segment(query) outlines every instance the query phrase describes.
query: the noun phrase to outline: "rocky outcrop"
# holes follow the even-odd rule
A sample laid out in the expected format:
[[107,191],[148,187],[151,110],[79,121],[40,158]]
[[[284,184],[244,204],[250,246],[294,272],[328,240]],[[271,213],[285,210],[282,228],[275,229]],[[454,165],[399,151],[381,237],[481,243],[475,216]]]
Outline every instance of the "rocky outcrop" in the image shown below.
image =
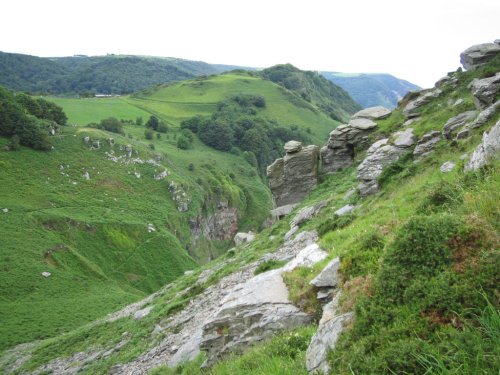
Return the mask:
[[478,113],[477,111],[467,111],[460,114],[449,119],[445,124],[443,130],[443,134],[446,138],[450,140],[455,132],[460,129],[469,124],[477,117]]
[[403,114],[408,118],[414,118],[420,116],[420,108],[424,105],[428,103],[432,100],[438,97],[442,94],[442,89],[437,88],[429,90],[423,90],[416,93],[412,91],[411,95],[402,99],[402,102],[408,101],[403,110]]
[[392,140],[388,139],[383,139],[376,142],[368,149],[367,156],[358,167],[358,171],[357,175],[360,182],[358,186],[361,195],[364,196],[376,193],[378,189],[377,179],[380,175],[384,167],[396,161],[404,154],[408,152],[408,148],[414,144],[413,129],[409,129],[395,133]]
[[291,141],[285,145],[286,154],[284,158],[277,159],[274,163],[267,167],[267,175],[269,180],[269,184],[273,197],[274,202],[277,207],[297,203],[307,196],[316,186],[318,181],[319,148],[313,144],[302,148],[301,142]]
[[428,155],[433,152],[436,145],[442,139],[441,132],[437,131],[432,131],[425,134],[417,143],[414,150],[413,154],[416,161],[420,160]]
[[460,60],[464,68],[468,70],[476,68],[485,64],[498,54],[500,53],[500,45],[495,40],[495,43],[486,43],[472,46],[462,52],[460,56]]
[[251,232],[246,233],[244,232],[239,232],[235,235],[234,240],[236,246],[253,241],[253,240],[255,237],[255,233]]
[[476,170],[489,163],[493,159],[498,157],[500,152],[500,121],[498,121],[492,128],[489,133],[484,132],[482,141],[474,151],[469,161],[465,167],[465,171]]
[[500,108],[500,100],[498,101],[497,101],[493,104],[482,111],[480,113],[474,121],[470,124],[467,127],[471,129],[477,128],[481,126],[491,119],[492,119],[495,114],[497,113]]
[[218,203],[216,211],[207,215],[200,215],[194,218],[190,219],[189,224],[192,236],[192,240],[194,247],[202,239],[213,241],[214,240],[229,240],[233,239],[237,231],[238,225],[238,213],[236,208],[229,206],[228,202],[222,201]]
[[326,201],[322,201],[312,206],[308,206],[301,209],[295,216],[291,221],[290,224],[291,227],[298,226],[308,221],[318,214],[320,210],[327,206],[328,202]]
[[366,108],[362,110],[361,110],[354,114],[351,118],[353,119],[362,118],[374,120],[379,120],[383,119],[387,117],[391,114],[391,110],[388,109],[382,106],[378,106],[374,107]]
[[474,97],[475,104],[478,109],[484,109],[492,105],[496,101],[498,94],[500,90],[500,72],[491,77],[480,79],[475,79],[468,85]]

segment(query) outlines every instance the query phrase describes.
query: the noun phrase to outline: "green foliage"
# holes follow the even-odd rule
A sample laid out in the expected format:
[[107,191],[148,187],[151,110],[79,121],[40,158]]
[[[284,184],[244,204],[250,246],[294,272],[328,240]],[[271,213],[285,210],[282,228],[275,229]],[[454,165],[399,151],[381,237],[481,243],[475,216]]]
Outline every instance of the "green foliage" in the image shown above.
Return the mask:
[[380,175],[377,179],[378,183],[381,188],[383,187],[392,181],[401,181],[401,179],[406,178],[413,175],[416,171],[416,167],[413,161],[413,153],[410,151],[405,154],[397,160],[385,167]]
[[146,139],[147,140],[152,140],[154,135],[153,131],[151,129],[147,129],[144,131],[144,135]]
[[123,126],[121,121],[116,118],[112,117],[109,117],[109,118],[101,120],[99,126],[100,129],[103,129],[107,131],[116,133],[124,135],[125,133],[123,129]]
[[162,122],[160,122],[157,127],[156,130],[161,133],[165,133],[169,130],[168,125]]
[[24,107],[28,113],[38,118],[47,120],[52,121],[60,125],[65,125],[67,121],[67,118],[61,107],[52,102],[46,100],[41,98],[36,99],[24,93],[20,93],[15,96],[16,101]]
[[159,124],[159,120],[156,116],[152,115],[153,116],[150,116],[145,125],[148,128],[155,130],[157,130]]
[[9,150],[15,151],[20,149],[20,139],[18,135],[16,134],[14,134],[11,138],[9,143],[8,144]]
[[139,117],[136,117],[135,124],[138,126],[142,126],[143,124],[143,118],[141,116],[137,116]]
[[289,293],[289,298],[291,302],[305,312],[311,314],[321,314],[320,302],[316,299],[317,289],[308,283],[315,277],[315,273],[313,269],[309,267],[298,267],[293,270],[282,274],[283,280],[287,286]]
[[186,150],[190,148],[190,143],[188,139],[184,135],[180,135],[182,136],[178,137],[177,142],[176,141],[177,148],[181,149]]
[[334,230],[343,228],[350,224],[355,218],[354,214],[351,213],[340,216],[334,214],[333,217],[327,219],[321,223],[319,225],[317,229],[319,235],[322,236],[328,232]]
[[281,261],[273,259],[262,262],[258,266],[254,271],[254,275],[258,275],[259,274],[270,270],[279,268],[286,264],[286,261]]
[[463,202],[463,193],[459,187],[459,183],[451,183],[447,181],[440,181],[438,184],[434,185],[430,191],[425,197],[420,205],[417,209],[418,212],[425,214],[449,210],[459,205]]

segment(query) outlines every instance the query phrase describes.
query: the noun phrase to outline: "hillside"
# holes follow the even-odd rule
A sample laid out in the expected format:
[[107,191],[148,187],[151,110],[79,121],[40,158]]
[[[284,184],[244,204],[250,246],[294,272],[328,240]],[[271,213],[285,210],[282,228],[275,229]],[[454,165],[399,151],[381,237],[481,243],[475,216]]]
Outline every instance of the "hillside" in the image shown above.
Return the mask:
[[376,106],[380,105],[392,109],[396,107],[399,100],[403,97],[410,91],[414,91],[420,89],[420,87],[405,80],[400,79],[388,74],[348,74],[332,72],[321,72],[321,75],[348,92],[351,97],[364,108]]
[[[5,372],[107,374],[305,374],[320,369],[341,374],[439,373],[496,374],[500,370],[499,355],[499,223],[500,85],[500,48],[490,44],[498,53],[465,72],[453,72],[438,82],[434,88],[407,95],[389,116],[378,109],[361,112],[322,141],[321,156],[324,173],[318,173],[317,148],[288,143],[286,156],[274,163],[267,173],[292,167],[296,175],[270,175],[272,193],[296,187],[275,184],[280,179],[292,178],[295,185],[315,179],[309,195],[288,214],[257,234],[253,242],[240,244],[219,258],[179,277],[155,294],[108,317],[49,340],[22,346],[3,353],[0,364]],[[220,163],[231,158],[232,153],[221,153]],[[211,368],[199,369],[203,363]]]

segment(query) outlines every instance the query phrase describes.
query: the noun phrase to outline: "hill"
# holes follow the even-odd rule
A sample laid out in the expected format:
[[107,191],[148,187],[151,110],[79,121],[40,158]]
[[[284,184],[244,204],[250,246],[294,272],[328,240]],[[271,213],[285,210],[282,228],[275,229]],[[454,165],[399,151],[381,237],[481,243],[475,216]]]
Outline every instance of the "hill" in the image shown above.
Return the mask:
[[[120,311],[105,321],[101,320],[51,339],[17,348],[5,353],[0,362],[5,372],[11,371],[96,374],[116,373],[125,374],[306,374],[320,364],[338,374],[435,373],[496,374],[499,370],[499,253],[500,115],[498,111],[500,61],[498,57],[468,72],[455,72],[438,82],[434,88],[408,95],[388,117],[371,122],[358,116],[332,134],[325,148],[336,151],[347,145],[349,163],[334,173],[318,175],[318,185],[292,212],[258,233],[252,242],[241,244],[214,261],[184,275],[143,301]],[[296,148],[282,160],[283,164],[301,160]],[[302,162],[302,171],[314,168]],[[296,182],[310,176],[295,175]],[[207,360],[211,368],[199,368]],[[348,144],[359,135],[355,145]]]
[[376,106],[380,105],[391,109],[396,107],[399,100],[405,96],[410,91],[414,91],[420,89],[420,87],[405,80],[400,79],[388,74],[348,74],[333,72],[321,72],[322,75],[332,82],[346,90],[352,98],[364,108]]

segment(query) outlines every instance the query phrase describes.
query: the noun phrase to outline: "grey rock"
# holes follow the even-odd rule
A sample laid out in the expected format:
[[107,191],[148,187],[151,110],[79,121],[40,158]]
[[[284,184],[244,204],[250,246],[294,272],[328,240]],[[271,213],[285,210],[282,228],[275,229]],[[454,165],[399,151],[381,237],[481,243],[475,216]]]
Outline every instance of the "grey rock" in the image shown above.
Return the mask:
[[494,76],[482,79],[475,79],[470,83],[469,87],[474,97],[476,108],[480,109],[484,109],[488,107],[494,103],[500,90],[500,72]]
[[189,225],[192,236],[192,242],[195,246],[199,241],[208,240],[212,241],[215,240],[233,240],[236,234],[238,227],[238,212],[236,208],[232,207],[226,202],[226,204],[218,205],[216,211],[209,214],[201,215],[201,214],[189,220]]
[[415,142],[415,137],[413,133],[413,129],[412,128],[408,128],[408,129],[394,133],[394,139],[392,142],[393,145],[398,147],[402,147],[404,148],[412,146]]
[[131,144],[127,144],[125,147],[125,151],[128,158],[131,158],[132,157],[133,149]]
[[338,300],[340,293],[338,293],[336,297],[331,302],[324,306],[323,311],[323,315],[320,321],[317,331],[311,340],[311,341],[306,353],[306,364],[307,370],[311,373],[315,373],[330,374],[330,367],[328,363],[327,356],[328,352],[334,349],[338,339],[344,328],[353,318],[353,313],[349,313],[338,315],[337,310]]
[[108,143],[110,146],[114,146],[115,142],[113,138],[108,138]]
[[331,298],[332,295],[335,290],[334,288],[322,288],[317,294],[317,299],[320,300],[325,300]]
[[50,277],[51,275],[51,273],[46,271],[45,271],[41,273],[42,276],[46,278]]
[[298,141],[290,140],[292,141],[288,141],[284,146],[284,149],[287,154],[299,152],[302,148],[302,143]]
[[460,98],[456,100],[453,104],[454,107],[458,106],[464,102],[465,101],[461,98]]
[[149,315],[149,314],[153,308],[153,306],[149,306],[145,308],[137,311],[134,314],[134,318],[135,320],[139,320]]
[[83,139],[86,144],[90,143],[91,139],[89,136],[85,136]]
[[310,284],[318,288],[335,288],[338,284],[338,270],[340,266],[340,258],[336,257],[332,261],[328,263],[325,267],[314,279],[310,281]]
[[92,141],[91,149],[100,149],[100,141],[98,140],[94,140],[96,141]]
[[9,209],[7,208],[3,208],[2,211],[4,213],[8,213],[9,211]]
[[496,115],[500,109],[500,99],[493,104],[482,111],[479,114],[475,120],[467,126],[468,128],[472,129],[477,128],[481,126],[491,119]]
[[236,246],[240,245],[244,243],[248,243],[254,240],[255,236],[255,233],[251,232],[246,233],[244,232],[239,232],[235,235],[234,240]]
[[407,120],[403,123],[403,126],[406,127],[410,126],[410,125],[415,123],[419,121],[420,119],[420,117],[415,117],[411,118]]
[[469,162],[465,167],[465,171],[476,170],[485,165],[495,158],[498,158],[498,154],[500,153],[500,121],[498,121],[492,128],[489,133],[483,133],[483,137],[482,141],[476,148],[470,158]]
[[356,190],[357,189],[353,188],[349,190],[344,194],[343,199],[343,200],[347,200],[353,196],[356,192]]
[[414,150],[413,154],[416,160],[419,160],[433,152],[436,144],[442,139],[441,132],[437,131],[432,131],[425,134],[417,143]]
[[359,111],[352,116],[352,119],[363,118],[374,120],[376,120],[383,119],[387,117],[391,114],[391,110],[388,109],[382,106],[376,106],[374,107],[366,108],[362,110]]
[[418,93],[418,97],[408,102],[403,110],[403,114],[408,118],[412,118],[420,116],[419,110],[422,106],[428,103],[435,98],[439,97],[442,93],[441,89],[437,88],[430,90],[423,90]]
[[194,270],[188,270],[184,272],[184,275],[187,276],[194,274]]
[[467,111],[462,113],[447,120],[444,126],[443,131],[443,135],[448,139],[452,139],[452,135],[458,130],[462,128],[472,121],[477,117],[478,113],[477,111]]
[[468,129],[464,129],[460,131],[459,131],[456,136],[456,140],[464,139],[469,137],[470,135],[470,130]]
[[293,235],[299,230],[299,227],[297,226],[293,226],[289,231],[288,230],[284,236],[284,241],[286,242],[292,239]]
[[485,43],[470,47],[460,54],[460,60],[464,68],[468,70],[470,69],[474,69],[485,64],[497,55],[500,51],[500,46],[495,43]]
[[444,163],[443,163],[440,168],[440,171],[444,173],[448,173],[452,171],[455,167],[456,165],[454,162],[448,161]]
[[90,180],[90,176],[88,171],[86,171],[83,175],[82,173],[82,177],[86,180]]
[[280,219],[289,214],[290,214],[297,205],[298,204],[290,204],[282,206],[281,206],[274,209],[270,211],[270,212],[273,217],[273,218]]
[[154,175],[154,180],[162,180],[166,178],[168,175],[169,177],[169,172],[167,170],[163,170],[163,171],[159,173]]
[[269,180],[269,184],[273,197],[276,206],[280,206],[298,203],[304,198],[316,187],[318,180],[319,147],[313,145],[309,145],[294,153],[287,153],[285,157],[281,159],[277,159],[274,163],[267,167],[267,175]]
[[295,216],[290,223],[291,228],[292,227],[299,226],[305,222],[308,221],[315,216],[326,206],[328,202],[324,200],[312,206],[305,207],[300,210]]
[[369,119],[365,118],[357,118],[351,120],[348,125],[356,129],[363,130],[368,130],[377,127],[377,124],[373,121]]
[[298,267],[309,267],[326,258],[327,254],[319,247],[317,243],[311,243],[305,247],[289,262],[282,268],[283,271],[288,272]]
[[335,211],[335,215],[340,216],[342,216],[351,213],[356,207],[356,206],[349,204],[348,204],[339,209]]

